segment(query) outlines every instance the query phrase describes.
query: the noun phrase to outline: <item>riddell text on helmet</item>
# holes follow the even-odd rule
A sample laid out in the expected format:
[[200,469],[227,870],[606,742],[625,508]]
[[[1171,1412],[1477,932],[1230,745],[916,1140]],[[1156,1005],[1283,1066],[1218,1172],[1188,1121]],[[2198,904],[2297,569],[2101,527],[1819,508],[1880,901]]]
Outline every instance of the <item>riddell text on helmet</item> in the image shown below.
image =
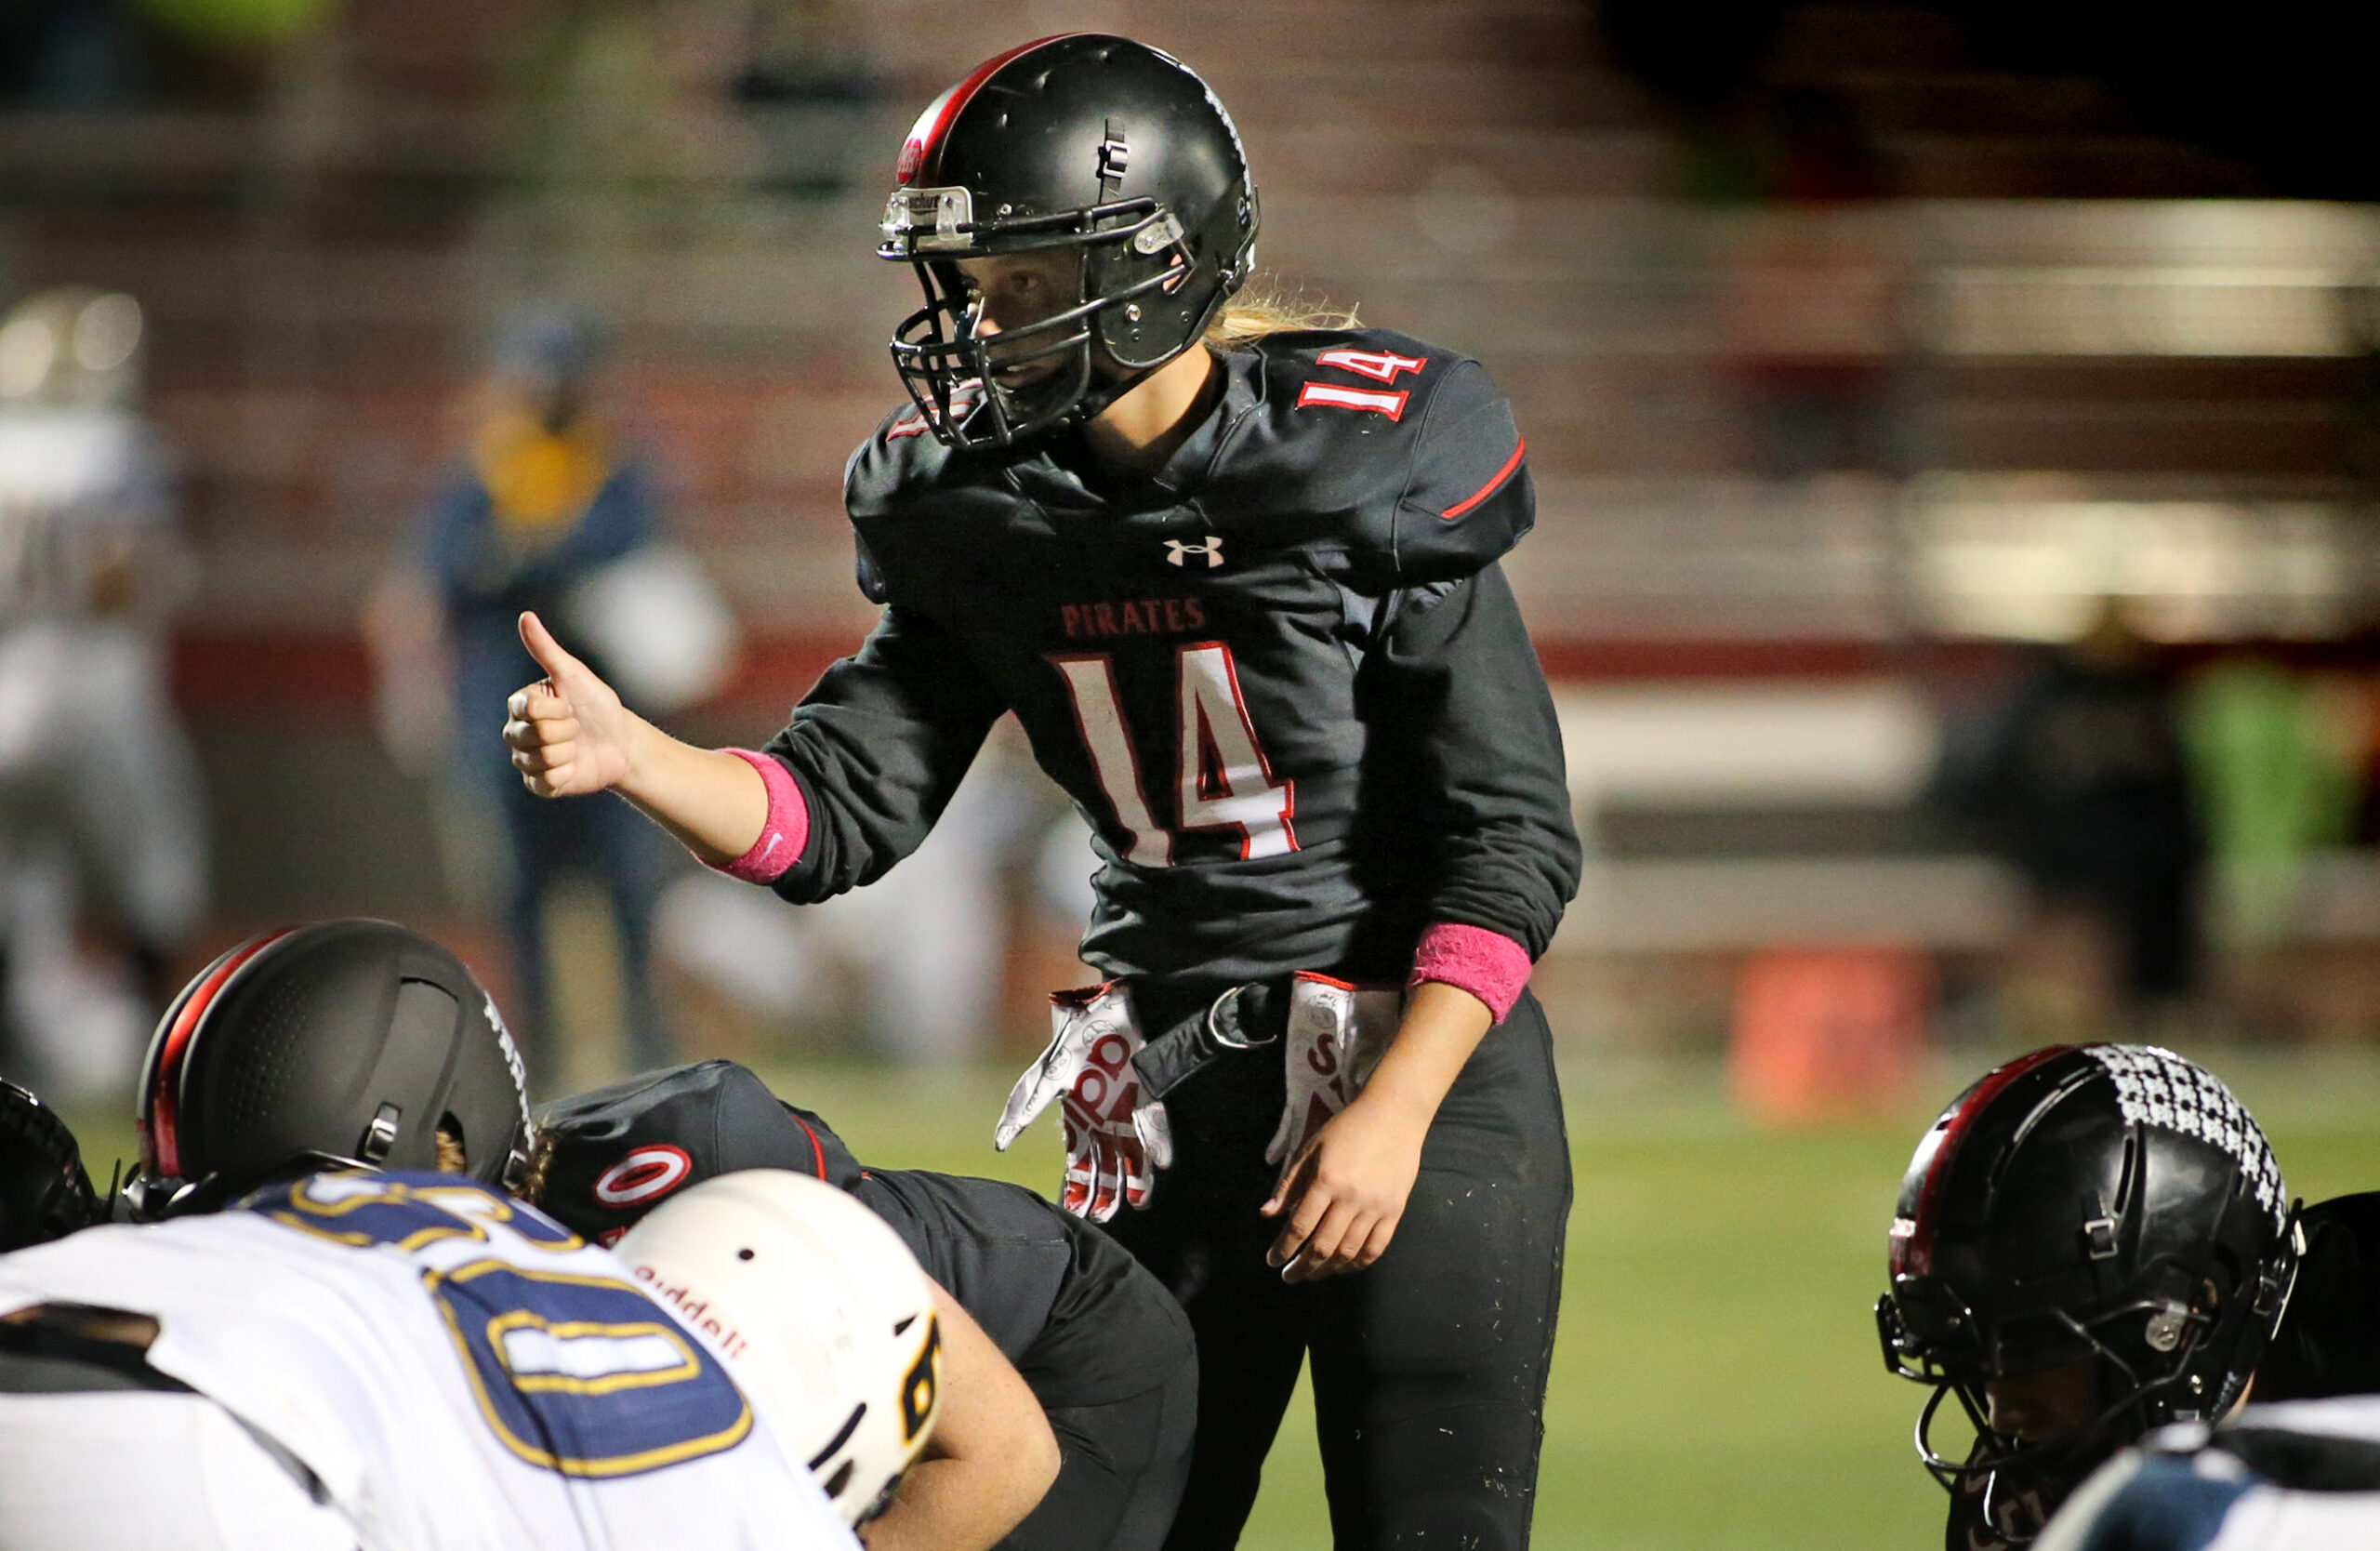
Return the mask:
[[710,1297],[684,1284],[672,1285],[661,1279],[650,1266],[640,1266],[633,1268],[636,1279],[646,1285],[654,1296],[666,1299],[684,1322],[711,1337],[730,1358],[745,1356],[748,1344],[738,1329],[723,1323],[711,1310]]

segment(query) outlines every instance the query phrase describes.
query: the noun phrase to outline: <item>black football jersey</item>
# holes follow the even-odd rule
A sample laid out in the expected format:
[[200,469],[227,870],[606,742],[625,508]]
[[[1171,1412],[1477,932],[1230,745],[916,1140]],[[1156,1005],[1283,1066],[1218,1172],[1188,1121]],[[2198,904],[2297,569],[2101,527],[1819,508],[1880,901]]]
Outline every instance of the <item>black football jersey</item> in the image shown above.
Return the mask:
[[1214,407],[1154,478],[1111,484],[1067,435],[998,456],[952,453],[909,410],[892,416],[850,461],[845,486],[866,589],[887,608],[859,654],[830,669],[768,748],[792,769],[811,807],[811,841],[777,890],[803,903],[874,880],[922,841],[998,714],[1014,711],[1039,762],[1091,823],[1102,865],[1083,957],[1113,974],[1241,980],[1303,967],[1401,978],[1421,927],[1437,921],[1480,925],[1541,953],[1576,883],[1578,864],[1554,708],[1499,561],[1533,524],[1526,452],[1507,404],[1475,361],[1390,332],[1279,333],[1227,356]]
[[924,1171],[866,1170],[821,1117],[781,1102],[747,1067],[714,1060],[639,1075],[542,1107],[536,1119],[546,1156],[538,1204],[580,1235],[607,1245],[677,1191],[722,1173],[755,1168],[791,1169],[842,1188],[889,1224],[921,1265],[1015,1365],[1044,1407],[1102,1405],[1157,1387],[1191,1357],[1192,1340],[1186,1318],[1160,1283],[1106,1235],[1021,1186],[997,1180]]

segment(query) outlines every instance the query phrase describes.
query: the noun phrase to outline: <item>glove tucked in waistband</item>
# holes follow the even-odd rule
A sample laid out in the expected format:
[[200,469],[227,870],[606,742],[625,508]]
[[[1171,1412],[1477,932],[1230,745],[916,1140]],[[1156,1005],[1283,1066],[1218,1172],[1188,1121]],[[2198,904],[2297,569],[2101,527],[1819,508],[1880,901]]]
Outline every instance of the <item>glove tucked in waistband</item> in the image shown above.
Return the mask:
[[1170,1165],[1174,1147],[1164,1096],[1224,1054],[1284,1043],[1285,1105],[1266,1158],[1279,1162],[1355,1097],[1395,1034],[1403,995],[1395,989],[1364,989],[1316,973],[1228,987],[1210,1003],[1150,1037],[1143,1031],[1129,985],[1115,981],[1051,995],[1052,1039],[1012,1088],[994,1136],[1002,1151],[1054,1099],[1060,1101],[1067,1159],[1060,1206],[1092,1222],[1108,1222],[1123,1206],[1145,1207],[1159,1171]]
[[1166,1109],[1138,1074],[1134,1060],[1145,1048],[1127,985],[1110,982],[1051,995],[1052,1040],[1014,1085],[995,1131],[995,1146],[1002,1151],[1053,1098],[1060,1099],[1067,1161],[1059,1203],[1064,1211],[1094,1222],[1107,1223],[1122,1206],[1145,1207],[1157,1172],[1171,1163],[1172,1143]]

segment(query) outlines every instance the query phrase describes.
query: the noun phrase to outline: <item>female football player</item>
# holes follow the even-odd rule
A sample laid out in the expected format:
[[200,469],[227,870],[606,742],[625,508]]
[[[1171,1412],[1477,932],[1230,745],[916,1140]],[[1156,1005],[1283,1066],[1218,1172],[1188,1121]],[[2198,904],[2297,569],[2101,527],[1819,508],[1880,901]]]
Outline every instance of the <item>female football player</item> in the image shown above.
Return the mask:
[[1579,862],[1550,696],[1498,561],[1533,524],[1533,492],[1511,412],[1475,361],[1408,338],[1228,303],[1252,270],[1259,205],[1236,129],[1209,87],[1179,61],[1121,37],[1075,33],[1028,44],[985,62],[928,107],[902,150],[879,255],[915,267],[925,304],[896,329],[892,353],[911,399],[851,459],[845,483],[863,588],[886,612],[857,655],[830,669],[763,751],[699,749],[660,735],[526,615],[522,634],[549,678],[513,696],[505,734],[530,789],[554,797],[617,789],[711,864],[805,903],[876,879],[918,845],[1004,711],[1097,829],[1099,901],[1081,952],[1114,979],[1053,1000],[1053,1043],[1019,1085],[998,1136],[1061,1097],[1070,1153],[1063,1204],[1104,1221],[1190,1312],[1201,1357],[1198,1441],[1170,1546],[1231,1545],[1302,1359],[1310,1353],[1331,1511],[1340,1544],[1526,1543],[1570,1180],[1546,1024],[1525,985],[1574,887]]

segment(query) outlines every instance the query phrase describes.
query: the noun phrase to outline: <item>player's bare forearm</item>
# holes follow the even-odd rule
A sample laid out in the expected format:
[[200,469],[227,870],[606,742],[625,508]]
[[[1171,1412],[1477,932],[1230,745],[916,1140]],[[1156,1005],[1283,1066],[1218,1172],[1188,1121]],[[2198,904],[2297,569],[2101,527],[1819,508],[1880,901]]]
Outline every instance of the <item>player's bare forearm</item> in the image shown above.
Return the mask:
[[760,773],[733,753],[694,748],[667,735],[626,707],[613,687],[560,643],[533,611],[518,619],[522,643],[547,677],[514,693],[508,700],[504,739],[528,789],[541,797],[570,798],[615,789],[712,866],[731,863],[749,850],[766,828],[770,793]]
[[673,737],[637,717],[628,742],[628,773],[615,789],[641,811],[668,831],[700,859],[714,866],[731,863],[752,848],[767,824],[769,795],[761,776],[744,760],[723,750],[698,748]]
[[1289,1163],[1265,1214],[1289,1217],[1268,1257],[1289,1282],[1304,1281],[1363,1268],[1378,1259],[1392,1239],[1419,1172],[1421,1146],[1440,1104],[1494,1020],[1492,1011],[1472,993],[1441,982],[1426,982],[1414,989],[1396,1034],[1363,1092],[1321,1128]]
[[1445,982],[1428,981],[1413,989],[1396,1036],[1355,1104],[1372,1100],[1404,1109],[1425,1130],[1458,1076],[1495,1021],[1492,1010],[1474,994]]
[[975,1321],[938,1285],[934,1299],[943,1339],[942,1404],[925,1452],[903,1477],[892,1506],[858,1532],[869,1551],[985,1551],[1006,1536],[1042,1500],[1061,1465],[1058,1446],[1038,1402],[1022,1378]]

